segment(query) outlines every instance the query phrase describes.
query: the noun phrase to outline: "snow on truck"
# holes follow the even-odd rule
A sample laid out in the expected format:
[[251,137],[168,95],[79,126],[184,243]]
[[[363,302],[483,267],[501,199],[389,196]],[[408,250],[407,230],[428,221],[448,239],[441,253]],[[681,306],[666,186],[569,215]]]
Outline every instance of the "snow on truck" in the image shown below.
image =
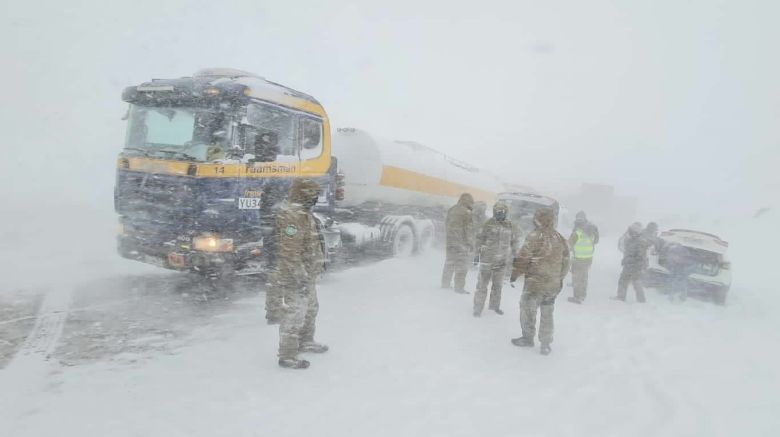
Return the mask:
[[272,234],[275,210],[295,178],[308,178],[318,181],[323,188],[314,212],[321,224],[330,259],[370,251],[400,257],[426,250],[432,243],[448,209],[462,192],[471,192],[477,200],[492,202],[501,188],[500,182],[488,174],[415,142],[381,140],[355,128],[339,129],[332,139],[327,113],[315,98],[243,71],[210,68],[180,79],[157,79],[124,89],[123,100],[129,103],[126,143],[118,158],[115,191],[115,207],[120,223],[117,248],[121,256],[171,269],[195,271],[210,276],[262,273],[273,247]]

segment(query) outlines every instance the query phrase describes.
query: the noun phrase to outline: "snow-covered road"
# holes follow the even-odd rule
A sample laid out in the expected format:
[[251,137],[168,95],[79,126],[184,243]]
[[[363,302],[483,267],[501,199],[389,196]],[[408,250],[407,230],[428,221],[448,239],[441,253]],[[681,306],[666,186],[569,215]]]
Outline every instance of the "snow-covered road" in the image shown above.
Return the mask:
[[[617,256],[606,243],[595,265],[588,300],[582,307],[565,302],[569,287],[557,302],[555,342],[550,356],[512,346],[508,340],[519,334],[518,309],[519,291],[506,287],[503,301],[504,317],[488,312],[479,320],[471,316],[471,296],[460,295],[437,288],[442,254],[381,262],[329,274],[320,286],[321,309],[317,337],[331,346],[329,354],[309,357],[313,366],[307,371],[281,370],[276,364],[277,329],[264,324],[262,290],[244,286],[224,300],[208,300],[184,277],[109,257],[101,274],[72,275],[62,288],[33,288],[30,296],[43,295],[28,338],[0,374],[0,436],[269,436],[273,435],[470,436],[485,433],[495,436],[762,436],[780,433],[780,377],[778,299],[771,286],[736,286],[726,308],[695,300],[674,304],[652,291],[647,305],[611,301],[617,276]],[[16,324],[30,318],[22,314]],[[469,276],[471,290],[476,278]]]

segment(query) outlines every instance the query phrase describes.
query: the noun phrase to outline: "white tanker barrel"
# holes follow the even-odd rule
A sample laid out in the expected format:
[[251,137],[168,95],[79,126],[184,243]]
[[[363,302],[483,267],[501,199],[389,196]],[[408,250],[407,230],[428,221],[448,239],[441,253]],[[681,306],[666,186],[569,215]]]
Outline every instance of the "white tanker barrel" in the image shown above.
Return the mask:
[[484,201],[490,205],[502,189],[502,183],[492,175],[453,159],[433,149],[414,142],[385,140],[374,137],[363,131],[350,128],[340,128],[332,138],[332,153],[338,160],[339,171],[345,175],[345,199],[338,204],[344,207],[357,206],[366,202],[381,202],[391,204],[427,207],[434,206],[450,207],[463,192],[471,193],[475,199]]

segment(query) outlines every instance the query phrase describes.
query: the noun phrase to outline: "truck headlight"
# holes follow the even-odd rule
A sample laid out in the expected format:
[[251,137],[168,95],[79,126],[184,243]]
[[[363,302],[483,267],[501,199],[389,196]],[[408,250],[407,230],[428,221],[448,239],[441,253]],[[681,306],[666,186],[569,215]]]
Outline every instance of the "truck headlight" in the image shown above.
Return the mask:
[[209,252],[233,252],[234,248],[233,241],[232,239],[222,239],[215,235],[201,235],[203,236],[194,237],[192,241],[194,250]]

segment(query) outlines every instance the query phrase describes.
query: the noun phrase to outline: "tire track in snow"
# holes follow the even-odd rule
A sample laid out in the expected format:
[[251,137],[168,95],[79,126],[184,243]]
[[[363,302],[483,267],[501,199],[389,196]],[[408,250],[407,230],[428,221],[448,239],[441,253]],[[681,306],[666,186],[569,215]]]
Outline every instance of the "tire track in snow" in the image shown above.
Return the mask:
[[[69,288],[61,291],[49,292],[46,296],[37,314],[36,323],[22,346],[4,370],[0,371],[0,425],[11,427],[23,415],[34,411],[35,398],[45,389],[46,379],[52,368],[49,359],[55,350],[63,331],[71,299],[71,291]],[[6,433],[0,427],[0,435],[15,435],[10,429]]]

